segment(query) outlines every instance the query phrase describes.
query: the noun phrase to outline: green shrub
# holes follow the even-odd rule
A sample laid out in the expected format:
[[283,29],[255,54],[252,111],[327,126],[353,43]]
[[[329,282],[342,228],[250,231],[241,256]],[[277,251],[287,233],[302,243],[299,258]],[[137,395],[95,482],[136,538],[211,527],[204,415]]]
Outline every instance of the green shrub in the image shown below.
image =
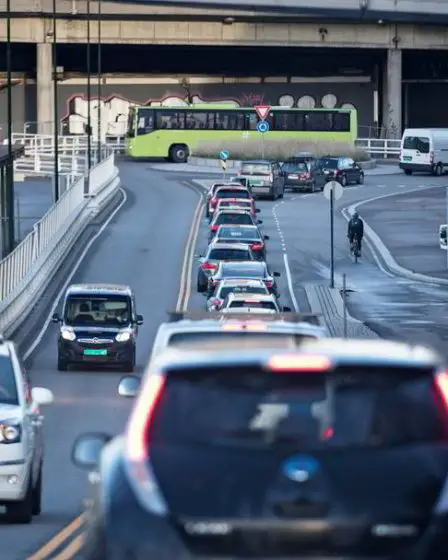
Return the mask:
[[325,155],[350,157],[358,161],[368,161],[371,157],[363,150],[356,148],[353,143],[336,141],[308,141],[291,139],[275,140],[269,140],[269,133],[267,133],[263,140],[243,139],[230,142],[229,141],[215,142],[206,142],[200,143],[192,149],[191,155],[195,157],[216,158],[221,150],[229,150],[231,160],[244,160],[265,158],[271,160],[283,161],[288,158],[299,152],[310,152],[317,156],[327,156]]

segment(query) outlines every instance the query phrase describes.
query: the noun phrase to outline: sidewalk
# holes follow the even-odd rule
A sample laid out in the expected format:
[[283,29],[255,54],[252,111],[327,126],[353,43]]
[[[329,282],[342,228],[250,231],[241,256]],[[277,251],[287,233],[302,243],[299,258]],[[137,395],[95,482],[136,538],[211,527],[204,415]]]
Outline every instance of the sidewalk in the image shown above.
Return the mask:
[[22,241],[33,228],[34,223],[40,220],[53,203],[52,181],[44,178],[34,178],[26,180],[14,183],[15,194],[16,241]]
[[441,186],[393,196],[383,197],[371,202],[356,204],[349,209],[349,214],[356,209],[365,222],[366,236],[392,272],[419,281],[448,284],[447,252],[440,249],[439,244],[439,226],[447,222],[446,211],[446,187]]

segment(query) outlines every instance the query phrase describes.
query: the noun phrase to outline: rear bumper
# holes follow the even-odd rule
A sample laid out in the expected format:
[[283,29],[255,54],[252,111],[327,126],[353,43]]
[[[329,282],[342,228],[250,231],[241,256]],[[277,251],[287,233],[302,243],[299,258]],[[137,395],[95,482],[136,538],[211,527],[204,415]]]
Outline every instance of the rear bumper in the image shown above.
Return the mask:
[[410,162],[401,162],[400,160],[399,167],[403,170],[419,171],[426,172],[432,172],[433,170],[433,165],[429,164],[421,164]]

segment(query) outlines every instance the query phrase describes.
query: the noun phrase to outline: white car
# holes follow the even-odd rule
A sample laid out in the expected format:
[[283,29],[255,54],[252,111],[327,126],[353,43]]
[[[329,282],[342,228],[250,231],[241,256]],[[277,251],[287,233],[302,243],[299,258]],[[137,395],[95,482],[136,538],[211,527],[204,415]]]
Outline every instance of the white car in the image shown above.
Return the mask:
[[25,369],[12,342],[0,338],[0,505],[5,506],[7,520],[16,523],[30,523],[33,516],[40,514],[41,510],[44,449],[43,425],[44,417],[38,407],[52,403],[53,395],[50,390],[40,387],[32,387]]
[[269,291],[264,281],[260,280],[234,279],[227,279],[220,282],[219,283],[211,297],[207,301],[207,309],[210,311],[216,311],[220,309],[226,298],[230,293],[243,294],[243,295],[248,294],[269,295]]
[[251,313],[255,311],[262,313],[270,313],[291,312],[290,308],[279,306],[277,299],[274,294],[267,294],[263,295],[259,294],[241,294],[229,293],[221,307],[220,311],[228,313],[238,312],[239,313]]

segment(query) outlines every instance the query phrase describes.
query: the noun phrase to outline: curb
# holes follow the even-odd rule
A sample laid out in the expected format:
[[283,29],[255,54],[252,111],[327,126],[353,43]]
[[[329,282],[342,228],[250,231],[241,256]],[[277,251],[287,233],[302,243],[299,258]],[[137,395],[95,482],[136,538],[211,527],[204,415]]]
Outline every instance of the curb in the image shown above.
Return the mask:
[[[431,276],[420,273],[414,272],[399,265],[387,247],[379,236],[368,223],[364,219],[364,231],[375,259],[385,265],[386,269],[395,275],[400,276],[413,281],[441,286],[448,286],[448,279]],[[411,193],[438,187],[422,187],[408,190],[404,193],[394,193],[378,196],[362,201],[356,203],[342,209],[341,212],[344,218],[349,221],[355,211],[360,207],[371,202],[386,198],[397,196],[402,196]]]
[[[188,159],[188,164],[200,167],[214,167],[219,168],[220,172],[222,169],[221,164],[221,160],[216,158],[205,158],[190,156]],[[364,169],[367,170],[373,169],[377,167],[377,160],[373,159],[365,162],[360,162],[360,166]],[[242,160],[230,160],[230,159],[226,161],[227,169],[236,169],[242,166]]]

